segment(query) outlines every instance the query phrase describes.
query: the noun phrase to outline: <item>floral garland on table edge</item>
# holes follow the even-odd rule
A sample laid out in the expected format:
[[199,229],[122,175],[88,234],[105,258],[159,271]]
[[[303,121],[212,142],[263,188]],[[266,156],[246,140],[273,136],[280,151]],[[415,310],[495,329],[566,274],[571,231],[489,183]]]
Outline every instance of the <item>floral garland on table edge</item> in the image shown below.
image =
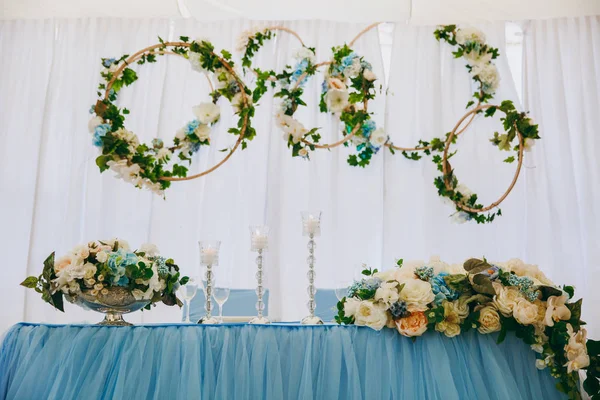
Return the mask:
[[116,287],[126,288],[138,302],[144,300],[150,302],[143,308],[150,309],[151,305],[160,301],[169,306],[182,304],[176,296],[178,286],[186,284],[189,278],[185,276],[180,277],[179,268],[171,258],[160,257],[157,246],[150,244],[142,245],[140,249],[132,252],[127,242],[119,239],[93,241],[86,244],[77,246],[64,256],[55,261],[55,252],[50,254],[44,262],[42,275],[27,277],[20,285],[33,289],[42,295],[42,299],[64,313],[63,295],[72,302],[83,292],[99,298],[109,294],[109,289]]
[[462,265],[449,265],[433,257],[428,263],[416,262],[404,264],[402,259],[397,262],[397,268],[381,272],[367,268],[362,272],[365,277],[351,286],[346,296],[337,304],[338,314],[335,319],[340,324],[364,325],[380,331],[384,327],[396,329],[401,335],[416,339],[428,330],[435,330],[449,337],[457,336],[463,331],[475,329],[483,335],[499,331],[498,344],[503,341],[508,331],[513,331],[539,355],[535,365],[539,369],[550,368],[551,373],[558,381],[557,388],[573,399],[581,399],[578,389],[578,370],[586,370],[587,378],[584,383],[585,390],[593,397],[600,392],[600,341],[586,339],[586,330],[581,326],[585,324],[580,318],[582,299],[572,303],[574,288],[570,286],[557,287],[534,265],[528,265],[517,259],[512,259],[505,263],[490,263],[483,259],[469,259]]
[[[191,157],[201,146],[210,144],[210,128],[218,122],[220,117],[220,109],[217,103],[221,96],[229,100],[239,118],[237,126],[227,131],[235,136],[243,135],[241,146],[244,150],[247,146],[247,141],[252,140],[256,133],[250,122],[255,110],[247,95],[251,94],[235,72],[231,54],[224,49],[219,56],[214,51],[214,47],[209,41],[202,39],[190,42],[188,37],[182,36],[180,42],[168,43],[159,37],[160,45],[152,47],[135,60],[139,65],[157,62],[157,56],[169,52],[182,56],[190,61],[192,69],[199,72],[213,75],[216,87],[210,94],[212,102],[202,103],[192,108],[195,118],[177,131],[171,147],[166,147],[161,139],[157,138],[153,140],[151,145],[141,144],[137,136],[124,127],[125,116],[131,112],[126,108],[120,109],[115,103],[118,94],[123,86],[129,86],[138,79],[136,72],[128,67],[123,68],[130,56],[125,55],[118,59],[102,59],[101,81],[97,93],[100,99],[89,111],[95,115],[88,124],[89,131],[93,134],[93,144],[101,149],[102,154],[95,160],[101,172],[111,168],[121,178],[139,188],[145,187],[162,196],[171,183],[163,178],[179,177],[184,178],[189,170],[183,165],[169,162],[174,158],[191,165]],[[110,88],[105,98],[103,93]],[[114,75],[121,69],[119,76]]]
[[[352,141],[356,144],[358,155],[350,155],[347,162],[353,166],[367,166],[371,158],[389,139],[382,129],[376,129],[375,123],[366,109],[367,102],[375,98],[375,75],[370,64],[346,45],[333,48],[333,60],[329,63],[316,64],[314,48],[303,45],[294,54],[295,63],[293,67],[288,64],[280,74],[270,71],[263,71],[258,68],[253,69],[257,76],[257,84],[252,97],[255,102],[268,90],[267,81],[279,90],[273,95],[282,99],[280,109],[276,115],[277,124],[284,133],[284,139],[292,150],[292,157],[299,156],[308,159],[310,151],[314,151],[321,138],[317,128],[308,129],[293,116],[299,107],[307,105],[302,99],[304,87],[308,79],[315,75],[319,66],[329,64],[322,86],[322,92],[319,107],[322,113],[340,114],[340,119],[344,124],[343,136],[353,135]],[[239,51],[243,52],[243,66],[251,68],[253,57],[265,41],[273,38],[276,34],[268,27],[242,33],[238,47]]]

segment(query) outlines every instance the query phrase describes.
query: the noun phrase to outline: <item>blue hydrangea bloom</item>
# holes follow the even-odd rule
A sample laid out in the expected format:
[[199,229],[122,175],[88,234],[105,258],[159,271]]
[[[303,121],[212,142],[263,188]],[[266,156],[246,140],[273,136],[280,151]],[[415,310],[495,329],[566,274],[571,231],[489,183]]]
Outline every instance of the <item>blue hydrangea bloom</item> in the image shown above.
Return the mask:
[[93,138],[93,145],[97,147],[102,147],[103,144],[102,139],[106,134],[106,133],[110,131],[110,125],[108,124],[101,124],[96,127],[94,131]]
[[342,64],[344,67],[344,68],[348,67],[353,64],[354,60],[357,56],[357,54],[353,52],[352,53],[342,59]]
[[94,114],[95,112],[95,105],[92,105],[89,110],[90,115],[91,114]]
[[195,119],[187,123],[185,129],[186,135],[190,136],[190,135],[194,134],[195,130],[197,129],[200,124],[200,121],[196,119]]
[[398,301],[398,302],[391,304],[389,310],[393,318],[396,319],[402,318],[406,317],[410,315],[410,313],[407,309],[407,305],[405,301]]
[[102,148],[101,147],[103,146],[102,137],[100,136],[96,133],[94,133],[92,142],[94,146]]
[[116,283],[119,286],[123,286],[123,287],[128,285],[129,283],[129,278],[128,278],[124,275],[120,277]]
[[442,272],[430,279],[430,283],[432,287],[432,290],[435,296],[434,303],[439,306],[445,299],[449,301],[456,300],[459,296],[459,292],[452,289],[448,286],[443,278],[450,274]]
[[359,281],[355,281],[348,290],[348,297],[354,297],[359,290],[377,290],[381,283],[381,279],[372,277],[364,280],[364,278]]
[[362,132],[364,137],[369,138],[372,132],[376,129],[376,125],[375,121],[371,120],[369,120],[365,122],[362,127]]
[[417,275],[420,279],[424,281],[428,281],[433,277],[434,273],[433,268],[431,267],[426,266],[422,266],[415,269],[415,275]]
[[321,89],[322,93],[326,93],[328,90],[327,83],[325,80],[322,82]]
[[109,68],[116,60],[113,58],[108,58],[110,59],[106,59],[103,61],[103,65],[105,68]]
[[372,65],[368,62],[363,60],[361,63],[361,67],[364,69],[367,69],[372,70]]

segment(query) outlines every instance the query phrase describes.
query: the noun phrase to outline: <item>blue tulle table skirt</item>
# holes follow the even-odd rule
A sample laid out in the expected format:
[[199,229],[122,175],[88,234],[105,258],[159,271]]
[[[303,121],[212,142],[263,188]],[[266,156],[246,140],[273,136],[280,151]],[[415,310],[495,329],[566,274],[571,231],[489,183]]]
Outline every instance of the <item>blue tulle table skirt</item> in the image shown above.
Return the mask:
[[495,343],[496,336],[469,332],[452,339],[431,331],[414,341],[388,329],[378,332],[365,327],[328,325],[311,327],[288,324],[261,326],[238,324],[215,326],[183,325],[152,325],[129,327],[105,327],[81,325],[43,325],[23,323],[14,326],[5,336],[0,352],[0,399],[334,399],[462,399],[564,399],[555,387],[555,382],[547,370],[539,372],[535,367],[535,355],[528,346],[510,334],[501,345]]

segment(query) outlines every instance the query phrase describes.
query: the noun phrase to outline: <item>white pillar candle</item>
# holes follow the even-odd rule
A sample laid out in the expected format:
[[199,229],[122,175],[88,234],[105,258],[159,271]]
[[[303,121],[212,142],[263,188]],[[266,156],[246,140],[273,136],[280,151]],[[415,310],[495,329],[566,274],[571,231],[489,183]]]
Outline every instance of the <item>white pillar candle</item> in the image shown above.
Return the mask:
[[267,248],[268,244],[268,239],[267,235],[256,234],[252,234],[252,242],[251,244],[253,249],[259,250],[263,250]]
[[309,216],[306,222],[306,229],[309,235],[310,234],[316,234],[319,228],[320,223],[319,219],[312,216],[312,215],[310,216]]
[[214,264],[218,254],[218,250],[216,248],[210,247],[206,247],[208,248],[203,248],[201,251],[201,261],[203,264],[210,265]]

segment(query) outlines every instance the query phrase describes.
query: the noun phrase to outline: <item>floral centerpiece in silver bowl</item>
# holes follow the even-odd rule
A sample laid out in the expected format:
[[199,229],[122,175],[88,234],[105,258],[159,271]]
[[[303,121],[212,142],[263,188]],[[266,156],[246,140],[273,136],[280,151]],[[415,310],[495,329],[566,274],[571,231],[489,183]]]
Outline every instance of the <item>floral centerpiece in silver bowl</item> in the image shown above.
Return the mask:
[[64,299],[79,306],[105,314],[105,319],[98,325],[126,326],[131,325],[123,319],[122,315],[144,309],[149,309],[153,303],[162,302],[167,305],[182,305],[175,293],[180,285],[184,285],[189,277],[181,277],[178,266],[172,260],[160,256],[156,245],[144,244],[139,250],[131,251],[127,242],[119,239],[95,241],[75,247],[66,255],[56,260],[54,252],[44,261],[43,273],[39,277],[29,276],[20,285],[33,289],[42,295],[42,299],[61,311],[64,311]]

